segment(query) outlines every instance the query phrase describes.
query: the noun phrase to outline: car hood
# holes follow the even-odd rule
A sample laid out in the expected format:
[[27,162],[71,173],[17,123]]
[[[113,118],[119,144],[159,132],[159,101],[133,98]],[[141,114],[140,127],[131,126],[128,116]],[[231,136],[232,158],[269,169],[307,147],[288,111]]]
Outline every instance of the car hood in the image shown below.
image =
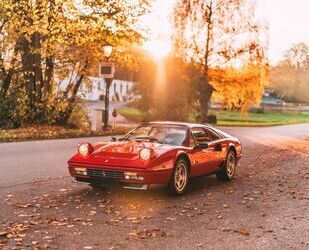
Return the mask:
[[151,148],[154,153],[154,158],[155,158],[170,150],[175,149],[175,146],[149,142],[123,141],[125,142],[106,142],[98,143],[93,145],[94,149],[91,155],[85,157],[77,154],[70,159],[68,163],[81,163],[107,166],[111,166],[144,168],[149,165],[149,161],[144,161],[140,159],[139,152],[144,148]]

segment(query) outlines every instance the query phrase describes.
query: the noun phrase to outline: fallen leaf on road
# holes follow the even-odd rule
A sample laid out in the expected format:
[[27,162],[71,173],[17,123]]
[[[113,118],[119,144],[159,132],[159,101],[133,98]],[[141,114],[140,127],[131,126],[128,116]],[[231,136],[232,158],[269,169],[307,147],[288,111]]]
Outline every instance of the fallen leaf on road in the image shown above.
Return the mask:
[[95,211],[90,211],[90,215],[96,215],[98,213]]
[[9,232],[0,232],[0,237],[6,237],[7,236]]
[[8,241],[6,239],[0,239],[0,246],[2,246]]
[[155,229],[147,230],[149,229],[146,229],[142,230],[134,230],[128,234],[131,236],[133,236],[138,237],[143,239],[148,238],[166,237],[174,237],[174,234],[160,230],[161,229]]
[[272,233],[274,231],[271,229],[266,229],[265,232]]
[[234,231],[240,233],[244,235],[249,235],[250,234],[248,229],[244,227],[241,228],[237,230]]
[[16,207],[21,208],[27,208],[33,206],[30,204],[26,204],[24,205],[20,204],[16,204]]

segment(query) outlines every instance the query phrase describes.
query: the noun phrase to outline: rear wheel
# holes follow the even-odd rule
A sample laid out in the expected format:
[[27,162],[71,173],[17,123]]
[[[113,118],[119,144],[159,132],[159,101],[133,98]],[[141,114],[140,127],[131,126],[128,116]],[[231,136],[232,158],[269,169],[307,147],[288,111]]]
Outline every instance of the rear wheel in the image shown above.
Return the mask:
[[216,175],[218,179],[223,181],[227,181],[232,179],[235,173],[237,162],[236,155],[234,151],[232,150],[230,150],[226,158],[224,165],[220,171],[221,172],[217,172]]
[[183,160],[185,159],[179,159],[181,160],[177,160],[174,170],[169,183],[168,186],[168,187],[170,194],[178,196],[184,194],[187,190],[189,179],[189,169],[187,161]]

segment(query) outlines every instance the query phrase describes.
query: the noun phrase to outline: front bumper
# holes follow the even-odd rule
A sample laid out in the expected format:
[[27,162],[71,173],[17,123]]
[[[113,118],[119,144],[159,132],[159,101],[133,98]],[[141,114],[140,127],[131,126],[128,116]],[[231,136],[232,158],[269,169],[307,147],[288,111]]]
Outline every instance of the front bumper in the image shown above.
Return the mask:
[[98,180],[99,179],[94,180],[90,178],[87,178],[73,177],[73,182],[75,183],[79,183],[96,184],[97,186],[108,187],[121,187],[127,189],[143,190],[147,190],[149,186],[149,184],[135,183],[123,183],[118,181],[114,181],[112,182],[109,180],[104,179]]
[[[124,188],[136,189],[140,189],[144,190],[148,188],[149,185],[156,184],[168,184],[172,171],[172,169],[158,170],[153,170],[133,168],[110,166],[91,165],[74,163],[75,164],[69,164],[69,170],[72,177],[74,178],[74,182],[79,182],[97,185],[100,186],[120,186]],[[125,179],[124,172],[131,172],[143,177],[143,180],[131,180]],[[87,169],[87,174],[82,175],[75,172],[75,168],[79,168],[81,167]]]

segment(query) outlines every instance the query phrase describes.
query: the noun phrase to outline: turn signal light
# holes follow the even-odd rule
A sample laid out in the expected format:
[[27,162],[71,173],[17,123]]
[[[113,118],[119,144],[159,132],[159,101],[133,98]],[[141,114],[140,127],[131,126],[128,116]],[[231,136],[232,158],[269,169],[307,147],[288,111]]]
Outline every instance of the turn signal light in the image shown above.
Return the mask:
[[144,177],[137,174],[138,173],[132,172],[125,172],[124,175],[125,179],[128,180],[144,180]]
[[76,167],[78,168],[74,168],[75,173],[81,175],[87,175],[87,169],[86,168],[82,168]]

